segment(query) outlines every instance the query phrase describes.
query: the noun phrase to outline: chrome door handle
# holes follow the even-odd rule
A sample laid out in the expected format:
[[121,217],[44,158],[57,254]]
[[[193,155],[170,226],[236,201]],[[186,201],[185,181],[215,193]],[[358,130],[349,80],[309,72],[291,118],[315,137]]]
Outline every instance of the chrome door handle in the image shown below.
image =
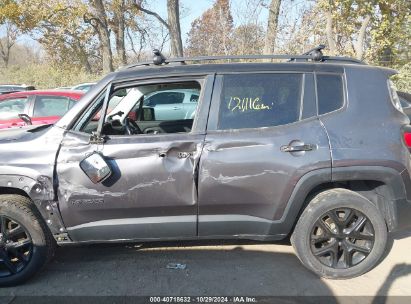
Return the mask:
[[311,151],[315,149],[316,147],[316,145],[310,144],[306,144],[302,145],[287,145],[281,146],[280,150],[283,152],[292,152],[307,151]]

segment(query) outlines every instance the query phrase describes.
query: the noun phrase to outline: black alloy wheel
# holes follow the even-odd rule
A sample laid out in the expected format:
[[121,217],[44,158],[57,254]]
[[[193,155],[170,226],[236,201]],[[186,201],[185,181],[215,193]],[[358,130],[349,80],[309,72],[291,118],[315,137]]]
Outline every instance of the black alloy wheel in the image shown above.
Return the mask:
[[0,215],[0,278],[8,277],[21,272],[29,264],[33,250],[33,243],[30,235],[24,226],[11,218],[4,215]]
[[357,265],[366,259],[372,250],[375,240],[375,235],[374,228],[370,220],[361,212],[352,208],[339,208],[331,210],[320,216],[313,226],[310,236],[311,252],[321,264],[336,269],[347,269]]

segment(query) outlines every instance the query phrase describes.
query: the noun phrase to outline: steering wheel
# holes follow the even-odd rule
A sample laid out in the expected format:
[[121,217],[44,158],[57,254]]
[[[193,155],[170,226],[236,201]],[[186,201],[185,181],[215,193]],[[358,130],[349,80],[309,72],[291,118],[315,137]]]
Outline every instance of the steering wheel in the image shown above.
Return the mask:
[[143,133],[139,127],[136,122],[128,117],[127,116],[124,120],[124,124],[125,130],[127,135],[141,134]]

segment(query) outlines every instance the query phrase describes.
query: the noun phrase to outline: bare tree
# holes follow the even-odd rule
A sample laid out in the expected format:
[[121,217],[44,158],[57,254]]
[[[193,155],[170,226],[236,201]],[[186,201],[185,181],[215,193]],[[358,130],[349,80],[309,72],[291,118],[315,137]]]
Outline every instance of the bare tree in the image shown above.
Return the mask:
[[110,31],[106,11],[102,0],[91,0],[90,3],[92,7],[92,16],[90,17],[84,14],[84,21],[89,24],[93,26],[99,38],[103,64],[103,72],[105,73],[113,71],[113,59],[111,46],[110,35]]
[[6,22],[5,25],[6,33],[5,37],[4,37],[0,39],[0,56],[4,62],[4,66],[7,68],[9,64],[11,50],[14,45],[15,45],[17,38],[18,33],[18,29],[13,25],[9,22]]
[[183,57],[183,48],[181,35],[180,22],[179,4],[179,0],[167,0],[167,4],[168,20],[164,20],[157,12],[142,7],[142,0],[135,0],[134,4],[137,9],[149,15],[153,16],[165,27],[166,27],[170,35],[171,55],[177,57]]
[[267,30],[265,39],[264,54],[274,54],[276,35],[277,35],[278,21],[280,12],[281,0],[272,0],[269,7],[269,14],[268,19]]

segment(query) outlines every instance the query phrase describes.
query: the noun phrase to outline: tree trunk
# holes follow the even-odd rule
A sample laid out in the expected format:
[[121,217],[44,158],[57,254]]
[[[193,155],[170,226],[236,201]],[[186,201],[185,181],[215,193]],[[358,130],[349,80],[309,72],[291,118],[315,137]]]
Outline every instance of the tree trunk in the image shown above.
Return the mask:
[[171,41],[170,40],[171,48],[171,56],[176,57],[183,57],[183,47],[182,42],[180,25],[179,6],[179,0],[167,0],[168,22],[169,30]]
[[[5,42],[5,46],[3,46],[3,44],[0,40],[0,55],[3,61],[5,68],[7,68],[9,63],[10,52],[10,48],[8,44],[8,41]],[[5,39],[7,40],[8,38],[6,37]]]
[[370,14],[369,16],[368,14],[364,19],[362,23],[361,27],[358,34],[357,40],[355,44],[355,48],[356,58],[360,60],[362,60],[364,51],[364,46],[366,30],[370,22],[371,18]]
[[2,43],[1,39],[0,42],[0,56],[2,59],[4,63],[5,68],[7,68],[9,64],[11,49],[14,45],[16,41],[17,37],[17,29],[7,22],[6,25],[6,35]]
[[120,60],[121,64],[126,65],[127,63],[126,53],[125,44],[125,28],[124,23],[123,25],[119,27],[119,31],[117,36],[116,38],[116,42],[117,54]]
[[112,54],[110,37],[110,33],[107,20],[107,17],[103,2],[102,0],[93,0],[93,4],[97,21],[98,35],[100,39],[100,47],[102,56],[103,64],[103,73],[107,73],[113,71],[113,61]]
[[330,7],[329,10],[326,11],[326,33],[328,45],[329,50],[330,54],[335,55],[336,53],[336,48],[337,50],[335,39],[334,40],[333,23],[331,9]]
[[103,65],[103,73],[106,73],[114,71],[113,64],[110,37],[108,28],[102,28],[100,32],[100,42],[102,55]]
[[277,36],[278,21],[279,17],[281,2],[281,0],[272,0],[269,9],[269,14],[268,19],[267,30],[265,39],[264,54],[270,55],[269,54],[274,54],[276,36]]
[[125,44],[125,24],[124,15],[125,5],[124,0],[122,0],[120,3],[119,7],[114,7],[113,10],[113,23],[112,28],[115,36],[116,46],[116,52],[121,64],[126,65],[127,63]]

